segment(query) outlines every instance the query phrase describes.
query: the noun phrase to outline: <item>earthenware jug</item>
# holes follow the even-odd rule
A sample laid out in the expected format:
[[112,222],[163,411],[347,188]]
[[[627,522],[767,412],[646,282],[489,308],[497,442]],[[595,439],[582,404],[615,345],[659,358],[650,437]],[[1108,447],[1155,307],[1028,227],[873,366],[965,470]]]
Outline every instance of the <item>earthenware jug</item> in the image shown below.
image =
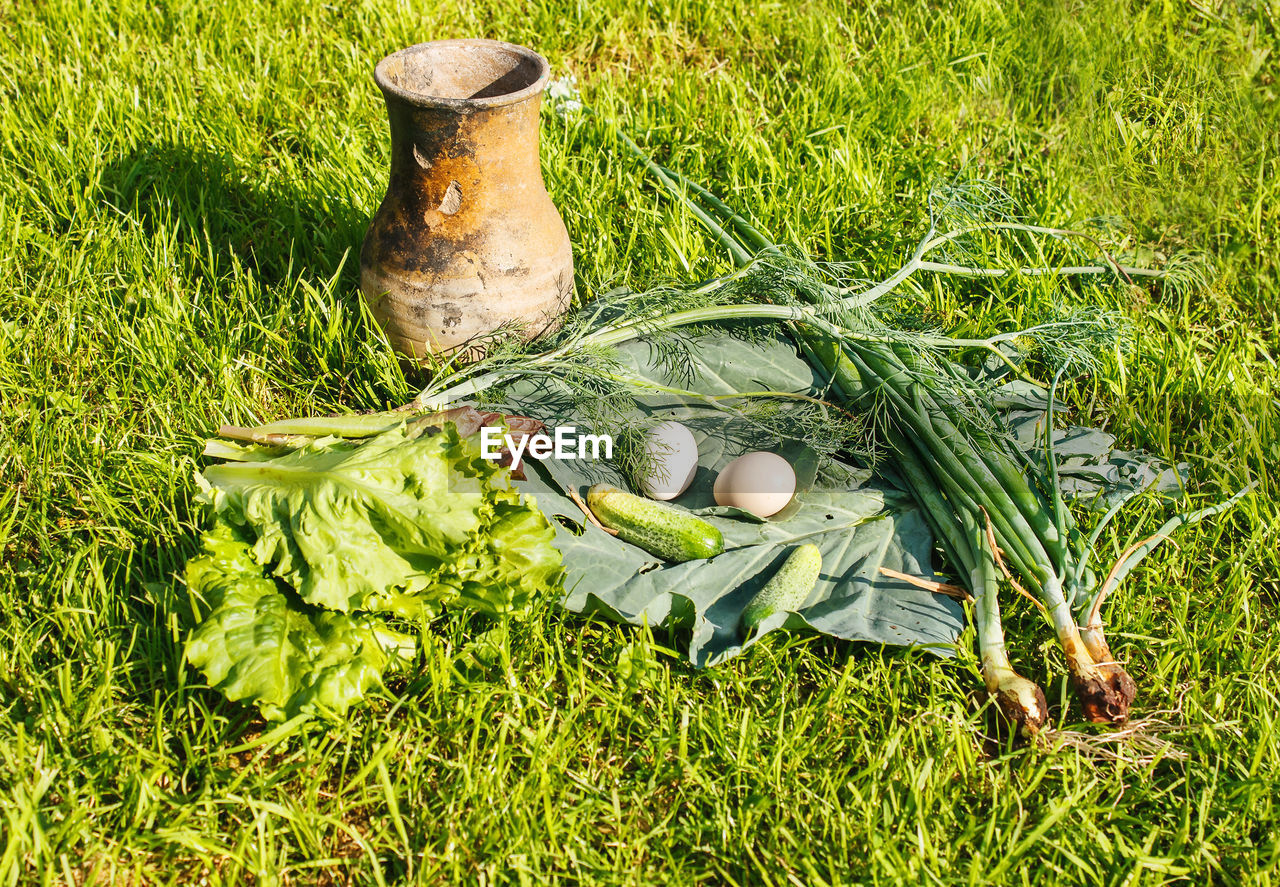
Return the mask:
[[387,192],[367,232],[361,255],[361,290],[395,349],[411,358],[464,352],[463,357],[478,357],[494,332],[511,330],[527,339],[557,326],[573,292],[573,262],[567,230],[545,188],[539,161],[540,98],[549,78],[548,62],[526,47],[490,40],[468,39],[427,42],[398,51],[379,62],[373,75],[385,98],[391,133],[390,177]]

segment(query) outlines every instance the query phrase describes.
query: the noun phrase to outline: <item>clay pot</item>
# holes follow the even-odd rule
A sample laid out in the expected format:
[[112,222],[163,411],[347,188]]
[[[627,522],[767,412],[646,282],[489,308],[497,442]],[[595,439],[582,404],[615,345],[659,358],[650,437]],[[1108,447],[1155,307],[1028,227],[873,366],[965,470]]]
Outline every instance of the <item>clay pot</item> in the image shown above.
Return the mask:
[[568,233],[545,188],[539,162],[540,96],[549,79],[549,65],[541,55],[521,46],[489,40],[446,40],[415,45],[386,57],[375,67],[375,80],[385,96],[392,143],[388,190],[363,242],[360,289],[395,349],[412,359],[463,351],[468,359],[483,353],[486,336],[510,328],[527,340],[556,326],[573,292],[573,263]]

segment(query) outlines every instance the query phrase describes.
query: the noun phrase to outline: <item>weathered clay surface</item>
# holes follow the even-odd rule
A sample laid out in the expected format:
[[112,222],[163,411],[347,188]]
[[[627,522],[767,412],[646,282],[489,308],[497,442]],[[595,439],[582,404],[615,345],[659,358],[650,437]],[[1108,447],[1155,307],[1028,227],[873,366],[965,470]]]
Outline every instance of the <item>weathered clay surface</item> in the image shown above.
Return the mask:
[[485,336],[502,328],[517,328],[526,339],[554,327],[571,300],[574,265],[567,231],[544,186],[538,152],[540,101],[550,71],[544,58],[525,47],[488,40],[450,40],[417,45],[388,56],[375,68],[375,79],[385,96],[393,148],[388,190],[366,236],[361,255],[361,290],[396,350],[412,358],[464,350],[480,353]]

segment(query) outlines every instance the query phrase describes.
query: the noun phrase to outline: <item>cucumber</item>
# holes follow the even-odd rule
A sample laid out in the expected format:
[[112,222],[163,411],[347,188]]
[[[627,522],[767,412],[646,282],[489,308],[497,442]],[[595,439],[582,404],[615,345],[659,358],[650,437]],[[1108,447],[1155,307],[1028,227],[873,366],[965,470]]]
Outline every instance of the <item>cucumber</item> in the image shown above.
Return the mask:
[[638,497],[607,484],[596,484],[588,490],[587,504],[602,524],[616,531],[619,538],[667,561],[678,562],[711,557],[724,552],[724,542],[720,530],[702,519],[669,505]]
[[776,612],[794,610],[800,607],[811,593],[817,581],[822,563],[820,550],[815,544],[807,543],[795,547],[776,573],[752,599],[744,610],[741,617],[743,632],[748,633],[757,628],[761,622]]

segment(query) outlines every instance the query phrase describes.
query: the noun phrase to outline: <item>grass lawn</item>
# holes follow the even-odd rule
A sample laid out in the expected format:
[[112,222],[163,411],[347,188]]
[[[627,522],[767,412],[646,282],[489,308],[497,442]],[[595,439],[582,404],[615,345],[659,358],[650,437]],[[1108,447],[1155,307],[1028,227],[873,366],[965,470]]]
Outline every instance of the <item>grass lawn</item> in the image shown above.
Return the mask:
[[[0,0],[0,884],[441,882],[770,883],[1275,883],[1280,880],[1280,447],[1276,410],[1280,227],[1280,6],[1207,0],[922,4],[684,0],[502,3]],[[772,641],[703,673],[655,653],[639,632],[543,610],[534,620],[491,634],[499,653],[492,669],[452,667],[469,638],[493,626],[461,615],[441,620],[420,666],[346,721],[276,740],[253,710],[222,700],[181,659],[186,602],[178,574],[202,525],[191,479],[203,438],[218,425],[399,405],[420,388],[380,342],[357,291],[358,244],[384,190],[390,140],[371,68],[382,55],[424,39],[498,37],[537,48],[602,111],[628,124],[657,156],[748,210],[773,234],[877,274],[896,268],[921,232],[929,186],[961,173],[999,181],[1049,224],[1113,216],[1129,245],[1204,253],[1211,283],[1186,295],[1151,285],[1115,304],[1135,321],[1140,353],[1125,372],[1070,391],[1075,418],[1106,425],[1125,443],[1188,462],[1196,496],[1207,501],[1257,479],[1258,493],[1232,514],[1189,530],[1133,574],[1109,606],[1111,643],[1139,683],[1138,716],[1168,722],[1170,752],[1144,764],[1130,747],[1117,762],[1056,745],[1003,749],[988,743],[975,655],[944,662],[923,654],[808,638]],[[705,277],[729,267],[691,218],[661,197],[593,122],[544,118],[544,176],[573,236],[582,299],[611,286]],[[938,322],[961,331],[1014,322],[1046,295],[1032,288],[926,281]],[[1057,646],[1029,604],[1011,603],[1008,628],[1018,669],[1046,687],[1059,728],[1083,732]],[[1158,523],[1154,505],[1103,537],[1113,555]]]

